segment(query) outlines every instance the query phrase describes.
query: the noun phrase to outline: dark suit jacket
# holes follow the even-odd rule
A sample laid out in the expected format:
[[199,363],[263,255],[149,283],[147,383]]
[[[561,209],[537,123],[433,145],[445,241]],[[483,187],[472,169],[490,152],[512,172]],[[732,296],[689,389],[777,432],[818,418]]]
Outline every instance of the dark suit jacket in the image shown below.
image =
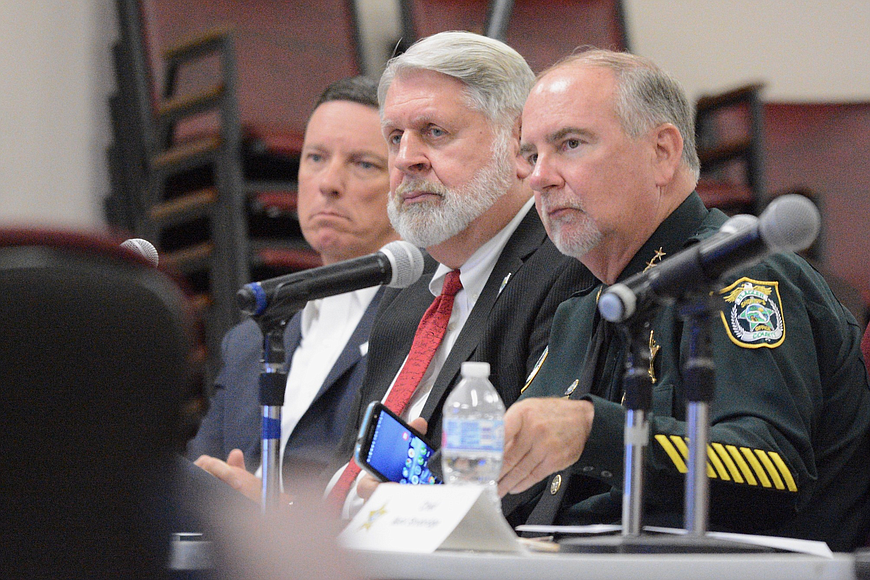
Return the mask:
[[[188,456],[193,459],[204,453],[224,460],[231,449],[238,448],[244,452],[250,469],[257,467],[261,444],[261,415],[259,403],[259,380],[263,343],[261,331],[255,322],[249,319],[236,326],[225,335],[222,346],[223,367],[217,378],[210,409],[196,436],[188,445]],[[376,310],[383,294],[381,289],[375,296],[311,404],[290,435],[283,460],[285,482],[297,477],[318,475],[333,455],[350,416],[352,402],[364,376],[367,357],[361,354],[360,346],[367,342]],[[301,313],[297,313],[288,323],[284,336],[285,350],[288,362],[301,340]]]
[[[459,380],[461,363],[465,361],[485,361],[491,364],[491,380],[507,407],[517,399],[526,379],[548,343],[551,322],[557,306],[574,292],[593,283],[595,279],[579,261],[562,255],[549,240],[536,212],[533,208],[522,221],[507,243],[436,380],[422,412],[429,423],[427,437],[436,447],[440,445],[442,405],[449,391]],[[369,364],[363,384],[351,411],[355,419],[350,421],[333,462],[324,474],[327,478],[351,458],[357,432],[367,405],[370,401],[382,399],[407,356],[419,321],[434,298],[428,286],[437,265],[431,261],[418,282],[402,290],[387,289],[376,317],[370,339]]]

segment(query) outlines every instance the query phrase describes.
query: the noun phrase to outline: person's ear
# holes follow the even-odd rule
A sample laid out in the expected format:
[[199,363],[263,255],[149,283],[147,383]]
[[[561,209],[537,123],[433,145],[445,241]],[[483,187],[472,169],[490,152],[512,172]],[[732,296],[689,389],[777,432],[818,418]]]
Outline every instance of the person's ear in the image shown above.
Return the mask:
[[683,139],[678,129],[673,124],[664,123],[653,130],[651,138],[656,152],[654,160],[656,185],[661,187],[671,183],[682,161]]
[[528,163],[520,156],[521,146],[521,119],[519,116],[514,123],[511,133],[509,144],[510,159],[513,159],[515,170],[515,174],[520,181],[524,180],[528,175],[529,171]]

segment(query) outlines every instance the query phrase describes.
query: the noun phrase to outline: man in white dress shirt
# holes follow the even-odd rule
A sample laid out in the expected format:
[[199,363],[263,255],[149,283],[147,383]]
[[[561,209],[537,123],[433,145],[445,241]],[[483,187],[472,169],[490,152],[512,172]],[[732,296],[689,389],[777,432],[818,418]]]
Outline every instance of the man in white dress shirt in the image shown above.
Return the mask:
[[[386,209],[388,187],[387,148],[380,131],[375,81],[360,76],[335,82],[322,93],[307,124],[298,177],[298,214],[303,236],[327,265],[372,253],[398,237],[389,222]],[[283,338],[290,366],[282,411],[281,448],[283,481],[286,491],[297,490],[321,471],[333,453],[348,418],[349,409],[364,373],[371,323],[382,292],[377,288],[369,288],[309,302],[288,324]],[[261,420],[258,397],[258,382],[263,345],[260,329],[249,319],[228,332],[222,344],[223,367],[217,379],[212,405],[196,437],[188,443],[188,455],[196,464],[256,500],[259,496]]]

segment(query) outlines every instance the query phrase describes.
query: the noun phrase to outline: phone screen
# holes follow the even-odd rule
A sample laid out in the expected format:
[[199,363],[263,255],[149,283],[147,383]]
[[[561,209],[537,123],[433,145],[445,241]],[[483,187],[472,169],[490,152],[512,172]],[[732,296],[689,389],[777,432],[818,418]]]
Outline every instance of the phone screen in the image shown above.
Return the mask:
[[428,461],[434,451],[423,439],[402,422],[393,416],[382,406],[377,405],[375,415],[370,418],[374,423],[369,425],[370,433],[362,439],[364,443],[360,450],[362,463],[382,476],[385,480],[405,484],[434,484],[442,482],[429,470]]

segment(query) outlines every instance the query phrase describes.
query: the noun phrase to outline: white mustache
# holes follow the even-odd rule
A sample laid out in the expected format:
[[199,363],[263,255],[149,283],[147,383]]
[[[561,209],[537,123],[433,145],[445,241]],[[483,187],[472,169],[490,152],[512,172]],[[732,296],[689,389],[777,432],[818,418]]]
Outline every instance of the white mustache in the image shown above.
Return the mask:
[[437,195],[443,197],[447,194],[446,189],[443,185],[423,180],[412,180],[408,181],[403,181],[395,190],[394,195],[404,199],[406,193],[411,192],[416,192]]
[[556,210],[570,209],[579,211],[585,214],[585,209],[581,204],[577,203],[569,203],[561,204],[563,203],[554,202],[550,203],[542,202],[541,207],[544,213],[549,213]]

